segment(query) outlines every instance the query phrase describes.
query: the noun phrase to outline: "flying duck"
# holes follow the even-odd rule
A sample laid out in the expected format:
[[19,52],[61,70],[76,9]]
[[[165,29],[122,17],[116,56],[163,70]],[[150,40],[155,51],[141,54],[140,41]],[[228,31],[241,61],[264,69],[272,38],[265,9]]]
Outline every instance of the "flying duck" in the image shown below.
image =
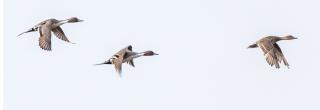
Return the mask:
[[66,36],[60,26],[66,23],[72,23],[81,22],[84,20],[81,20],[75,17],[70,18],[65,20],[50,19],[48,19],[39,23],[33,27],[26,31],[18,35],[19,36],[25,33],[27,33],[37,31],[39,30],[40,37],[39,38],[39,46],[44,50],[51,51],[51,32],[53,32],[55,36],[64,41],[71,43]]
[[282,37],[274,36],[269,36],[262,38],[253,44],[249,45],[248,48],[253,48],[260,47],[264,54],[264,55],[266,58],[267,63],[271,66],[275,65],[275,66],[277,69],[280,68],[279,63],[281,63],[281,61],[283,61],[285,66],[287,66],[289,69],[289,64],[285,57],[284,56],[281,50],[281,49],[277,43],[278,41],[285,40],[291,40],[296,39],[298,38],[291,36],[293,35],[287,35]]
[[114,65],[116,70],[119,74],[121,76],[122,67],[122,63],[127,63],[133,67],[135,67],[133,60],[133,59],[143,56],[149,56],[158,55],[158,54],[153,52],[153,51],[136,52],[133,52],[132,50],[132,46],[130,45],[122,49],[115,54],[110,58],[104,62],[99,64],[94,64],[97,65],[112,64]]

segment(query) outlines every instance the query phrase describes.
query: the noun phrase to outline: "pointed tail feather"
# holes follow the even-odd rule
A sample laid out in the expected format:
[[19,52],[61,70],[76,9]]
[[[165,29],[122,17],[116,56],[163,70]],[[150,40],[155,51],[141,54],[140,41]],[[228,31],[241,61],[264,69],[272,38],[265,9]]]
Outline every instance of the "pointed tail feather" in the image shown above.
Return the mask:
[[255,48],[259,46],[256,44],[252,44],[247,47],[248,48]]
[[96,64],[93,65],[101,65],[108,64],[112,64],[109,60],[102,63]]
[[96,65],[104,65],[106,63],[100,63],[98,64],[93,64]]
[[35,31],[37,31],[37,28],[32,28],[28,30],[19,34],[18,36],[22,35],[23,34]]

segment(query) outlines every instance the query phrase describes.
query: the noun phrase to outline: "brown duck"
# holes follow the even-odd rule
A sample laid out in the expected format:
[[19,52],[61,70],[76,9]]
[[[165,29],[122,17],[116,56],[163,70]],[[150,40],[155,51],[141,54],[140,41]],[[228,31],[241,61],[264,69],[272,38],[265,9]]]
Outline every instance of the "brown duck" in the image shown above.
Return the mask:
[[39,46],[43,49],[49,51],[51,51],[51,33],[52,31],[55,35],[55,36],[64,41],[71,43],[66,36],[60,26],[66,23],[70,23],[81,22],[84,20],[81,20],[75,17],[70,18],[65,20],[58,20],[51,18],[53,19],[48,19],[39,23],[32,28],[18,35],[19,36],[25,33],[27,33],[37,31],[39,30],[40,37],[39,38]]
[[149,56],[158,55],[158,54],[153,52],[153,51],[136,52],[133,52],[132,50],[132,46],[130,45],[122,49],[110,58],[104,62],[99,64],[95,64],[95,65],[112,64],[114,65],[116,70],[119,74],[121,76],[122,67],[122,63],[127,63],[132,66],[134,67],[135,66],[133,60],[133,59],[143,56]]
[[281,49],[277,43],[278,41],[285,40],[291,40],[296,39],[298,38],[291,36],[293,35],[288,35],[283,37],[273,36],[268,36],[263,38],[259,40],[255,43],[249,46],[248,48],[253,48],[260,47],[263,52],[264,52],[264,56],[266,57],[266,60],[270,66],[276,65],[275,66],[276,68],[280,68],[279,62],[280,64],[282,60],[283,61],[285,66],[287,66],[289,69],[289,64],[285,57],[284,56],[282,51],[281,50]]

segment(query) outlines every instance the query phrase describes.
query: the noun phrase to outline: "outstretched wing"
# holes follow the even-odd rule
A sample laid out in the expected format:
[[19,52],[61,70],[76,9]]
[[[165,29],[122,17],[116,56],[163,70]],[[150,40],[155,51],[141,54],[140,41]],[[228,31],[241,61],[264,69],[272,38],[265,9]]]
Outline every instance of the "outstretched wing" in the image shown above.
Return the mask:
[[279,61],[276,55],[276,50],[273,45],[269,40],[263,40],[258,43],[258,44],[261,49],[264,53],[264,55],[266,58],[267,63],[272,66],[275,65],[276,68],[280,68],[279,63]]
[[127,62],[127,63],[133,67],[135,67],[133,59]]
[[39,44],[40,48],[44,49],[45,50],[51,51],[51,28],[47,25],[42,25],[41,27],[40,25],[39,32],[40,33]]
[[130,45],[126,47],[117,52],[116,55],[123,56],[123,58],[126,53],[127,52],[131,52],[132,50],[132,46]]
[[122,60],[120,59],[115,59],[114,61],[114,65],[116,70],[121,77],[122,67]]
[[59,25],[58,27],[57,27],[53,29],[52,28],[52,32],[56,35],[55,36],[64,41],[69,42],[70,42],[63,31]]
[[114,63],[116,71],[118,72],[121,77],[122,67],[122,63],[124,63],[124,61],[123,61],[125,57],[128,53],[132,51],[132,46],[130,45],[122,49],[114,55],[116,58],[117,59],[114,59],[113,63]]
[[272,66],[275,65],[276,68],[280,68],[279,64],[279,60],[275,53],[276,53],[276,50],[275,49],[271,49],[265,56],[266,58],[266,62],[267,60],[268,64]]
[[277,43],[274,43],[273,45],[276,51],[276,55],[280,63],[282,60],[286,66],[289,67],[288,61],[286,59],[283,54],[281,49]]

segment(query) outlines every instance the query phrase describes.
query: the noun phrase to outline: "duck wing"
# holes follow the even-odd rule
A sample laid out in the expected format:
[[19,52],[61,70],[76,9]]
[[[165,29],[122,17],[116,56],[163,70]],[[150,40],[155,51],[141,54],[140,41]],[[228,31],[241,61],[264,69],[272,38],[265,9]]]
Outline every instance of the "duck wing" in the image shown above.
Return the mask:
[[132,57],[136,54],[135,53],[130,51],[131,52],[127,52],[125,53],[123,63],[125,62],[132,66],[133,67],[135,67],[133,59],[135,59]]
[[113,56],[117,58],[115,59],[114,59],[113,63],[114,63],[116,71],[118,72],[121,77],[122,67],[122,63],[124,63],[123,61],[132,50],[132,46],[130,45],[126,47],[117,52],[117,53]]
[[113,62],[116,70],[121,77],[122,67],[122,59],[120,58],[118,58],[113,61]]
[[[126,51],[127,51],[124,56],[124,59],[128,58],[129,56],[134,55],[134,52],[132,52],[132,46],[130,45],[126,47]],[[135,67],[134,63],[133,58],[130,60],[126,62],[133,67]]]
[[57,27],[53,29],[52,28],[52,32],[56,35],[55,36],[62,40],[70,43],[70,41],[68,39],[60,26]]
[[45,50],[51,51],[51,29],[49,25],[43,25],[39,27],[40,38],[39,39],[39,44],[40,48],[44,49]]
[[135,67],[133,59],[127,62],[127,63],[133,67]]
[[264,41],[260,41],[258,44],[260,48],[261,48],[264,53],[264,55],[266,58],[267,63],[271,66],[275,65],[276,68],[280,68],[279,63],[278,57],[276,55],[276,50],[272,43],[268,40],[262,40]]
[[276,51],[276,55],[279,60],[279,62],[283,61],[285,65],[289,68],[289,66],[288,62],[284,56],[280,47],[277,43],[274,43],[273,46],[274,46]]
[[126,53],[127,52],[132,52],[132,46],[130,45],[126,47],[117,52],[116,55],[124,56]]

